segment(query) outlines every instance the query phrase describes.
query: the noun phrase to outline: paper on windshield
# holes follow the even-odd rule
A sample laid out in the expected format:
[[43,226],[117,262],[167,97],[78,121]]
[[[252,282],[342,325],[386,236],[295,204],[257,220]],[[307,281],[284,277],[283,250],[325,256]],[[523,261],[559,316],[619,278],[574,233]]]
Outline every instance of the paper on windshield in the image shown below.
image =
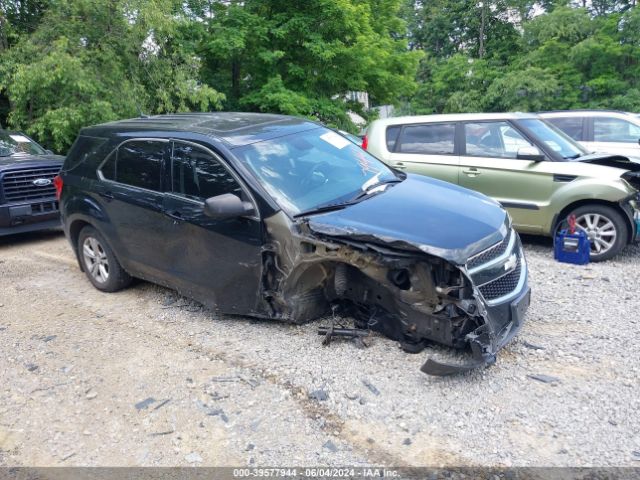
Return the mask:
[[328,132],[320,136],[321,139],[335,147],[341,149],[347,146],[351,143],[349,140],[334,132]]
[[9,134],[11,135],[9,135],[15,142],[22,143],[30,143],[30,139],[22,135]]

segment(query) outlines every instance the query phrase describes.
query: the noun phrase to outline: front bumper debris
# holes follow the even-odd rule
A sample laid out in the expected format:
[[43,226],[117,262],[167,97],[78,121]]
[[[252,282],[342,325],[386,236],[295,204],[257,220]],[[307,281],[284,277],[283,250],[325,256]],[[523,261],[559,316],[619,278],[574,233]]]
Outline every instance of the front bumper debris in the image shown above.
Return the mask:
[[[515,300],[508,304],[494,307],[488,313],[490,321],[467,336],[471,350],[471,355],[458,355],[455,360],[448,361],[430,357],[423,365],[420,370],[424,373],[436,376],[444,376],[466,372],[482,366],[487,366],[495,363],[497,351],[509,342],[519,332],[523,325],[526,312],[530,304],[531,292],[530,288],[526,287],[525,291]],[[498,326],[503,325],[497,334],[492,333],[490,325]]]
[[265,220],[272,240],[263,250],[264,272],[262,286],[263,304],[259,307],[267,317],[295,323],[301,323],[328,316],[353,319],[355,328],[332,324],[318,332],[327,344],[334,337],[350,338],[361,345],[367,331],[372,330],[399,342],[404,351],[416,354],[430,344],[439,344],[466,355],[455,355],[466,360],[453,362],[432,358],[424,364],[421,371],[434,375],[446,375],[465,371],[495,362],[497,352],[520,330],[530,299],[527,265],[518,236],[506,220],[498,242],[485,244],[484,249],[460,261],[427,252],[423,245],[384,242],[380,236],[366,236],[362,232],[325,230],[316,233],[305,221],[293,224],[285,217],[278,215]]

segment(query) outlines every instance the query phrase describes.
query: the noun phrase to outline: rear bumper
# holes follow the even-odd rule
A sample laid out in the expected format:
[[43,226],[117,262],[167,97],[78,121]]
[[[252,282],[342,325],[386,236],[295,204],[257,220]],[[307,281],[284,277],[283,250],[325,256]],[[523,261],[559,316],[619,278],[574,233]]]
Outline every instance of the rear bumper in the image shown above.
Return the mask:
[[52,228],[56,228],[61,227],[60,216],[58,202],[54,199],[22,204],[13,204],[0,206],[0,236]]

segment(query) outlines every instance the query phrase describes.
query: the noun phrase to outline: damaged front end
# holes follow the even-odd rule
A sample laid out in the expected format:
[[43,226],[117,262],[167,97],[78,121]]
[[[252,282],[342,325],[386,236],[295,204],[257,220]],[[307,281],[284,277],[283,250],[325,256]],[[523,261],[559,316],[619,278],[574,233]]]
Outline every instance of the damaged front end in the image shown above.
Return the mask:
[[265,312],[269,317],[296,323],[301,323],[322,317],[336,310],[355,319],[357,328],[373,330],[399,342],[406,351],[417,352],[431,342],[466,351],[468,361],[448,363],[431,358],[420,369],[427,374],[447,375],[494,363],[497,351],[511,339],[519,329],[529,302],[529,288],[527,284],[527,267],[517,233],[505,224],[502,240],[459,263],[430,252],[428,247],[407,242],[383,242],[379,237],[328,231],[313,225],[307,219],[291,220],[281,212],[265,220],[269,240],[263,251],[262,301]]

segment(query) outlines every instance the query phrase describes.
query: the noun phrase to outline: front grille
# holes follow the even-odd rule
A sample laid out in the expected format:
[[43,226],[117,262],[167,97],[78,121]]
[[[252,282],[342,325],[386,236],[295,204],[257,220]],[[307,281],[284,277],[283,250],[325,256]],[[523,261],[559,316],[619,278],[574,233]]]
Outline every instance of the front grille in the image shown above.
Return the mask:
[[[29,201],[44,199],[55,197],[55,188],[53,184],[53,178],[59,173],[60,167],[46,167],[17,170],[4,173],[2,181],[2,187],[4,194],[4,198],[7,203]],[[52,183],[42,186],[34,185],[34,180],[43,179],[48,180]]]
[[512,293],[516,288],[520,279],[522,266],[522,260],[520,256],[518,256],[516,268],[507,274],[478,288],[486,300],[490,301]]
[[503,240],[499,243],[493,246],[474,256],[468,261],[467,266],[469,270],[484,264],[504,254],[509,244],[510,239],[513,234],[513,230],[509,229],[508,233]]

